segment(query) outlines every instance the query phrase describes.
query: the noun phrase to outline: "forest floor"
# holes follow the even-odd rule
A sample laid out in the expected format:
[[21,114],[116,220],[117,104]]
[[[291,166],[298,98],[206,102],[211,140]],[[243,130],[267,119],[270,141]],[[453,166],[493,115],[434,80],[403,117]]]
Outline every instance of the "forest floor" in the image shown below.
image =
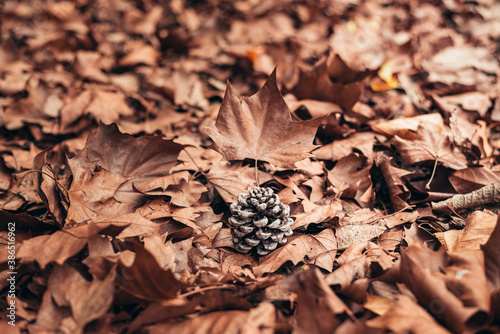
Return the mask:
[[[337,0],[222,1],[86,0],[54,1],[1,1],[0,14],[0,333],[500,333],[500,79],[500,5],[497,1]],[[251,203],[256,186],[273,189],[273,194]]]

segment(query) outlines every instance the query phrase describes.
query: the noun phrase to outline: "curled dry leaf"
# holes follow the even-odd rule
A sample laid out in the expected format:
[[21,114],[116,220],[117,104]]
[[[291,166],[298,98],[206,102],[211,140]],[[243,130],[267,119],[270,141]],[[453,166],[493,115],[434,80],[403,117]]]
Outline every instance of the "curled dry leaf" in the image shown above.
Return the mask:
[[86,324],[101,317],[106,313],[113,302],[114,298],[114,283],[117,273],[114,266],[111,267],[108,274],[102,279],[95,277],[90,281],[86,280],[78,271],[68,264],[60,266],[56,266],[49,277],[48,288],[56,304],[60,307],[68,306],[71,308],[72,316],[77,327],[76,331],[82,331]]
[[275,315],[275,309],[273,304],[264,302],[249,311],[234,310],[214,312],[210,313],[188,320],[176,323],[160,323],[149,328],[149,333],[158,334],[169,332],[176,333],[205,333],[209,334],[226,333],[249,333],[270,334],[274,333]]
[[311,224],[316,224],[326,222],[335,217],[338,212],[342,210],[342,204],[337,200],[329,204],[316,207],[310,211],[298,214],[294,216],[295,219],[292,225],[292,229],[305,228],[306,230],[310,223]]
[[435,252],[419,244],[415,244],[404,251],[401,260],[401,276],[404,283],[418,299],[421,304],[428,309],[430,313],[443,319],[447,326],[455,332],[476,331],[486,327],[490,301],[486,276],[484,270],[484,263],[483,254],[478,251],[470,251],[450,253],[446,254],[443,250]]
[[133,251],[136,253],[135,261],[130,267],[123,264],[119,264],[118,271],[121,276],[118,281],[118,284],[123,290],[132,295],[143,300],[158,301],[172,299],[176,297],[180,289],[187,285],[178,281],[175,277],[171,269],[161,269],[154,257],[146,250],[142,244],[134,243]]
[[354,152],[354,150],[360,151],[367,158],[371,159],[373,154],[373,146],[375,142],[375,134],[371,132],[358,132],[346,139],[336,140],[329,144],[324,145],[312,152],[317,159],[336,161]]
[[422,124],[429,127],[432,127],[433,131],[440,133],[443,131],[444,125],[444,121],[442,117],[439,113],[434,113],[430,114],[426,114],[412,117],[399,118],[387,121],[381,122],[377,122],[373,121],[369,123],[373,131],[386,135],[393,136],[398,135],[404,138],[406,133],[409,131],[417,132],[419,126]]
[[407,201],[412,197],[410,192],[402,178],[412,173],[404,169],[398,168],[391,164],[392,158],[388,158],[383,156],[379,156],[376,160],[376,163],[380,169],[384,178],[390,197],[393,206],[396,211],[402,210],[410,207]]
[[312,69],[300,68],[298,84],[292,89],[289,91],[300,100],[305,100],[307,99],[332,102],[341,107],[343,111],[347,112],[350,111],[359,98],[362,90],[362,82],[356,82],[345,84],[332,82],[328,74],[327,59],[323,57]]
[[276,84],[276,71],[274,71],[260,90],[253,96],[239,98],[228,81],[226,92],[214,127],[208,127],[204,130],[214,141],[216,150],[229,160],[242,160],[247,158],[269,162],[278,167],[293,168],[294,163],[310,156],[308,152],[315,148],[312,142],[321,119],[317,119],[309,121],[296,122],[292,121],[291,115],[286,104],[281,95]]
[[295,318],[296,322],[294,328],[297,333],[331,333],[340,325],[341,321],[337,317],[351,312],[339,297],[335,294],[321,277],[320,271],[316,268],[312,268],[300,273],[297,278],[299,285],[297,296]]
[[377,328],[391,331],[396,333],[401,332],[420,334],[434,333],[439,334],[448,334],[450,332],[438,324],[435,319],[420,306],[407,296],[401,294],[393,305],[387,309],[384,315],[367,321],[366,325],[370,328]]
[[453,251],[472,249],[479,250],[482,244],[483,246],[489,238],[496,224],[497,219],[497,215],[494,215],[479,211],[476,211],[467,217],[465,228],[461,230],[451,230],[434,234],[444,246],[446,250]]
[[357,201],[359,205],[366,208],[372,205],[373,199],[373,191],[370,172],[372,163],[369,159],[356,153],[352,153],[347,156],[339,160],[333,169],[328,172],[328,179],[333,186],[335,191],[341,196],[345,198],[353,198]]

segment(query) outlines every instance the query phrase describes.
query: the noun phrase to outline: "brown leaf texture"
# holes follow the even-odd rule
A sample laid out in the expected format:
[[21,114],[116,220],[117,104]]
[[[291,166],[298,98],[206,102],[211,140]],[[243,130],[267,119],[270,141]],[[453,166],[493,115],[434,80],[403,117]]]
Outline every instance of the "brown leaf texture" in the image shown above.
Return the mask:
[[447,254],[443,251],[435,252],[429,249],[416,245],[409,248],[402,254],[401,265],[401,276],[403,281],[418,299],[421,304],[428,309],[435,316],[441,317],[454,332],[471,331],[477,331],[486,325],[490,304],[487,281],[484,270],[484,259],[481,252],[460,252]]
[[479,211],[474,211],[467,219],[465,226],[463,230],[451,230],[444,232],[434,234],[437,237],[447,250],[453,250],[451,251],[470,249],[480,249],[480,247],[486,243],[494,229],[497,219],[497,215],[494,215]]
[[270,334],[274,333],[274,306],[270,303],[261,303],[259,306],[249,311],[240,311],[236,310],[221,312],[215,312],[201,316],[197,318],[177,323],[169,323],[153,325],[150,329],[149,333],[163,333],[167,332],[184,333],[204,333],[213,334],[225,332],[242,333],[249,333]]
[[215,148],[229,160],[242,160],[246,158],[267,161],[279,167],[294,168],[294,163],[310,156],[308,152],[315,148],[312,142],[318,126],[322,120],[318,119],[309,121],[297,122],[292,121],[291,115],[286,104],[281,95],[276,84],[276,71],[273,71],[263,87],[254,96],[238,98],[232,86],[228,81],[226,92],[214,127],[205,128],[205,132],[214,140]]
[[421,125],[419,125],[419,129],[417,132],[419,138],[413,141],[404,139],[396,135],[391,141],[401,155],[411,164],[419,162],[430,161],[434,161],[436,160],[446,166],[457,170],[466,168],[466,161],[463,155],[460,153],[453,152],[453,147],[448,137],[441,133],[436,132]]
[[261,263],[257,267],[253,268],[254,272],[259,275],[277,270],[288,261],[292,261],[293,264],[297,264],[303,261],[305,256],[311,259],[313,263],[324,270],[331,271],[336,252],[337,246],[333,231],[328,228],[316,235],[303,235],[290,240],[287,244],[261,259]]
[[445,334],[450,332],[441,326],[419,305],[410,298],[404,295],[401,295],[391,308],[388,309],[385,315],[368,321],[367,324],[368,327],[384,329],[394,332],[409,332],[417,334],[434,333]]
[[500,14],[498,1],[413,1],[393,0],[292,1],[8,0],[0,4],[0,333],[266,333],[292,334],[337,333],[500,333],[500,84]]
[[96,133],[89,136],[85,148],[76,156],[69,160],[69,164],[74,172],[73,181],[69,190],[70,205],[67,220],[79,223],[91,220],[99,220],[103,218],[112,218],[121,214],[130,213],[145,202],[145,196],[138,192],[134,191],[134,187],[140,187],[160,177],[168,175],[170,169],[177,161],[177,156],[184,146],[155,136],[145,137],[136,139],[129,135],[120,133],[115,125],[105,125],[101,123]]

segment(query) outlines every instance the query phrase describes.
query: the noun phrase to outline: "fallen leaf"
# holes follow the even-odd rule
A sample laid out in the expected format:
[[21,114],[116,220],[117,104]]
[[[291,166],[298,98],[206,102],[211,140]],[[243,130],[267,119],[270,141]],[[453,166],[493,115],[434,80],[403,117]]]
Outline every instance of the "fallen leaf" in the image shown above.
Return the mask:
[[151,66],[155,66],[160,55],[160,52],[150,45],[147,44],[140,40],[132,40],[127,43],[125,48],[128,53],[118,61],[118,66],[131,66],[141,64],[145,64]]
[[176,323],[160,323],[150,327],[149,332],[153,334],[158,334],[167,332],[184,333],[202,333],[213,334],[225,332],[270,334],[274,333],[275,315],[275,309],[273,304],[264,302],[249,311],[231,310],[208,313],[195,318]]
[[97,234],[100,229],[99,227],[86,225],[87,226],[79,226],[54,232],[53,234],[40,236],[29,239],[23,242],[16,254],[18,258],[28,258],[35,259],[39,264],[41,268],[45,268],[49,263],[54,262],[61,265],[69,258],[75,255],[83,249],[91,236]]
[[7,95],[11,95],[19,92],[25,89],[27,82],[32,74],[32,67],[27,63],[23,61],[16,61],[16,62],[5,64],[0,65],[0,72],[3,74],[0,78],[0,93]]
[[427,127],[431,127],[435,132],[441,133],[444,128],[444,121],[442,117],[439,113],[434,113],[430,114],[426,114],[412,117],[397,118],[392,120],[380,122],[373,121],[369,123],[373,131],[386,135],[393,136],[398,135],[403,138],[405,138],[408,131],[412,131],[417,132],[418,128],[421,124]]
[[288,261],[296,265],[304,260],[306,256],[316,265],[328,271],[332,271],[337,247],[336,241],[332,229],[326,229],[316,235],[302,235],[295,238],[291,237],[288,243],[272,252],[272,253],[262,258],[258,266],[253,268],[254,273],[259,276],[269,272],[275,271]]
[[154,257],[146,250],[142,244],[134,243],[133,250],[136,254],[135,260],[132,266],[129,267],[122,264],[119,265],[118,271],[121,275],[120,279],[118,283],[123,290],[132,295],[143,300],[160,301],[171,299],[176,297],[180,289],[186,286],[175,278],[171,269],[165,269],[160,268]]
[[480,249],[482,245],[484,245],[490,236],[495,226],[497,218],[497,215],[493,215],[480,211],[476,211],[467,217],[466,223],[464,229],[460,230],[448,230],[450,231],[436,233],[435,235],[448,251],[456,251],[470,249]]
[[228,81],[226,92],[214,127],[205,128],[205,132],[214,140],[215,148],[229,160],[242,160],[246,158],[270,162],[278,167],[293,168],[294,163],[310,156],[308,152],[315,148],[312,142],[321,119],[299,122],[293,122],[289,110],[276,85],[276,72],[274,71],[259,92],[252,96],[239,98],[235,93],[230,83]]
[[73,317],[78,327],[78,331],[83,331],[84,326],[92,321],[101,317],[106,313],[113,302],[114,296],[114,284],[116,272],[112,267],[107,276],[102,280],[95,277],[91,282],[87,281],[82,275],[68,264],[55,267],[49,278],[48,287],[55,301],[58,306],[70,306]]
[[480,85],[485,85],[489,80],[487,73],[499,73],[500,69],[498,64],[491,56],[490,52],[485,48],[476,47],[465,45],[446,48],[439,52],[430,59],[422,63],[424,69],[429,72],[429,81],[440,82],[451,85],[457,83],[468,86]]
[[133,190],[134,186],[138,187],[159,177],[168,175],[169,170],[177,161],[177,156],[184,146],[155,136],[145,136],[137,139],[129,135],[120,133],[115,125],[105,125],[101,123],[96,133],[89,135],[85,148],[69,161],[69,165],[73,172],[73,181],[69,190],[70,206],[68,212],[67,221],[82,222],[90,220],[99,220],[103,218],[111,218],[132,212],[146,201],[145,195]]
[[[485,256],[485,268],[486,274],[488,278],[488,282],[490,290],[500,290],[500,258],[498,255],[498,243],[500,239],[500,215],[496,222],[496,224],[488,240],[481,248]],[[499,315],[498,310],[495,314]]]
[[375,225],[345,225],[343,226],[335,227],[335,235],[337,240],[338,248],[343,249],[348,247],[352,244],[359,242],[369,241],[379,236],[387,230],[382,227]]
[[390,197],[393,206],[395,211],[398,211],[404,209],[411,207],[410,206],[407,201],[411,198],[411,194],[408,188],[403,180],[404,177],[411,174],[408,170],[395,167],[392,163],[393,159],[382,156],[377,156],[376,163],[379,167],[383,175]]
[[324,222],[326,222],[335,217],[338,212],[342,210],[342,204],[338,201],[333,201],[332,203],[325,205],[318,206],[311,211],[304,212],[293,216],[295,219],[292,225],[292,229],[307,228],[311,224],[318,224]]
[[311,269],[299,273],[297,278],[299,286],[297,294],[294,331],[298,333],[332,333],[342,323],[338,317],[346,313],[350,314],[351,312],[343,302],[330,288],[321,277],[320,271],[316,268],[309,268]]
[[447,254],[443,251],[435,252],[417,243],[407,249],[402,253],[401,264],[401,276],[404,283],[413,293],[424,307],[428,308],[431,314],[441,317],[448,327],[455,332],[461,332],[465,330],[476,331],[486,326],[490,299],[484,268],[483,254],[478,251],[465,251]]
[[391,142],[406,161],[411,164],[419,162],[424,162],[437,161],[447,167],[459,170],[467,167],[467,162],[463,154],[455,150],[448,137],[441,133],[435,132],[431,129],[420,125],[417,132],[418,139],[412,141],[401,138],[398,136],[393,137]]
[[312,152],[317,159],[337,161],[356,151],[360,151],[367,158],[371,159],[373,154],[373,146],[375,142],[375,134],[370,132],[358,132],[345,139],[336,140],[331,143],[324,145]]
[[384,312],[382,316],[368,320],[366,324],[370,328],[375,328],[387,330],[394,332],[405,332],[419,334],[431,333],[442,334],[446,334],[450,332],[438,324],[433,317],[428,314],[424,309],[410,298],[404,295],[400,295],[395,303],[391,302],[389,305],[385,306]]
[[489,169],[485,167],[469,167],[469,168],[458,170],[453,173],[449,176],[449,180],[458,193],[465,194],[479,189],[482,187],[492,183],[500,181],[500,176],[494,173]]
[[354,198],[360,206],[365,207],[371,206],[373,199],[373,192],[370,172],[371,166],[371,161],[367,159],[367,158],[356,153],[352,153],[340,159],[332,170],[328,172],[328,179],[333,186],[335,190],[341,197],[348,198]]
[[[209,173],[206,174],[207,179],[214,187],[226,203],[237,202],[238,194],[247,192],[252,186],[255,186],[255,168],[243,167],[241,163],[231,164],[223,161],[214,163]],[[268,174],[258,170],[258,178],[261,183],[266,182],[269,178]]]
[[331,38],[330,43],[335,53],[339,55],[342,60],[352,69],[361,72],[368,70],[374,70],[380,67],[383,63],[386,57],[383,45],[383,41],[380,27],[376,22],[368,19],[359,19],[357,20],[350,20],[338,25],[335,32]]
[[333,82],[329,76],[327,66],[327,59],[323,57],[311,70],[304,67],[299,68],[299,77],[298,84],[288,92],[294,95],[300,100],[317,100],[321,101],[332,102],[341,107],[344,112],[349,112],[359,98],[362,90],[362,86],[361,82],[355,82],[346,84]]

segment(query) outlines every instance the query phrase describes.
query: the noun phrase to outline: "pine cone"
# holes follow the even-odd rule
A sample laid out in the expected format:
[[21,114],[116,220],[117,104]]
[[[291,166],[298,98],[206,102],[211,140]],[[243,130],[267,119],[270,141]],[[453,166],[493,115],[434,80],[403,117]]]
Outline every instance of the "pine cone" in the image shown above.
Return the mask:
[[275,249],[278,244],[283,244],[287,242],[287,236],[292,235],[291,225],[293,221],[289,216],[290,210],[289,206],[280,202],[278,195],[270,188],[253,187],[246,193],[239,194],[237,203],[232,203],[230,207],[232,215],[229,219],[235,249],[243,253],[247,253],[253,249],[260,255],[266,255]]

